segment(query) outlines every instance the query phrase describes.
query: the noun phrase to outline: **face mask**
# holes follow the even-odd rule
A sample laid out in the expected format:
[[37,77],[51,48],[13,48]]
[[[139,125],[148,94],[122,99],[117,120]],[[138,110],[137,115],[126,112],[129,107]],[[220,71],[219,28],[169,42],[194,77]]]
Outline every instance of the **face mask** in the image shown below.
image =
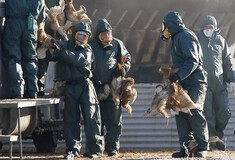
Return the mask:
[[76,50],[81,50],[85,48],[85,44],[79,43],[80,44],[76,44],[75,47]]
[[163,22],[162,27],[162,32],[160,36],[160,38],[164,41],[168,41],[171,36],[171,35],[167,28],[164,24]]
[[104,49],[107,50],[111,50],[113,46],[111,43],[112,42],[102,42],[103,46]]
[[84,49],[85,45],[87,42],[89,37],[89,33],[82,31],[78,31],[75,35],[75,41],[76,45],[75,43],[75,49],[78,50]]
[[107,50],[111,50],[113,46],[111,43],[112,39],[112,31],[107,31],[105,32],[101,32],[99,35],[99,40],[100,40],[102,44],[104,49]]
[[212,29],[205,29],[207,30],[203,30],[204,35],[209,38],[211,38],[214,32],[214,30]]

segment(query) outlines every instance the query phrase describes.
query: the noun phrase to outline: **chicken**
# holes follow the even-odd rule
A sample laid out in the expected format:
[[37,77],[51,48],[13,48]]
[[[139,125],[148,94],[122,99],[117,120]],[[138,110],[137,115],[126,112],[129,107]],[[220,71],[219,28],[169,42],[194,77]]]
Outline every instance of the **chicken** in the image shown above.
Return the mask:
[[104,92],[103,93],[99,93],[98,96],[99,101],[107,99],[107,97],[108,97],[110,92],[110,88],[108,84],[105,84],[103,88],[104,90]]
[[[135,88],[131,88],[134,83],[135,82],[133,78],[130,77],[126,78],[119,75],[115,74],[110,84],[105,84],[103,89],[104,91],[103,93],[99,93],[98,95],[98,99],[101,100],[103,100],[107,98],[110,92],[112,96],[112,100],[113,100],[116,107],[118,110],[120,103],[122,107],[126,109],[130,117],[132,116],[132,109],[130,105],[129,106],[129,102],[133,103],[135,100],[137,96],[137,92]],[[126,57],[122,57],[121,59],[121,63],[117,63],[117,66],[119,70],[121,69],[126,59]]]
[[90,19],[86,13],[87,11],[85,7],[86,6],[81,5],[78,11],[75,8],[73,4],[73,0],[69,0],[71,1],[67,1],[65,7],[65,11],[66,19],[67,19],[63,29],[67,31],[68,30],[72,27],[75,27],[78,23],[83,22],[87,22],[85,23],[91,24],[91,20]]
[[192,116],[190,109],[195,109],[197,108],[196,104],[192,101],[188,94],[183,90],[182,86],[181,86],[176,83],[171,83],[170,86],[170,90],[169,95],[170,95],[167,102],[166,107],[166,109],[171,109],[176,112],[180,112],[180,111],[191,115]]
[[160,114],[162,114],[164,117],[168,118],[171,116],[167,113],[166,109],[175,111],[176,112],[183,112],[192,115],[190,109],[196,109],[197,105],[193,102],[187,93],[183,90],[182,86],[181,86],[176,83],[170,83],[168,79],[173,73],[177,72],[178,69],[177,69],[173,71],[169,68],[168,69],[164,68],[160,68],[159,71],[163,76],[163,84],[159,84],[156,88],[155,92],[154,93],[154,98],[151,107],[147,109],[147,110],[144,115],[146,116],[148,115],[152,116]]
[[167,87],[166,85],[166,87],[162,85],[157,85],[155,90],[154,93],[154,98],[152,103],[151,108],[148,108],[144,115],[145,116],[149,115],[150,116],[154,116],[160,114],[161,114],[165,117],[168,118],[170,117],[166,111],[166,106],[169,95],[169,91]]
[[120,76],[114,76],[112,80],[110,85],[110,89],[112,97],[113,102],[114,100],[114,104],[115,104],[117,109],[119,108],[120,102],[120,96],[122,81],[122,77]]
[[137,92],[135,88],[132,88],[132,87],[135,82],[133,78],[129,77],[125,78],[123,76],[121,87],[121,92],[120,96],[121,106],[126,109],[126,110],[131,118],[132,116],[132,109],[130,105],[129,104],[130,101],[132,105],[133,101],[134,102],[137,96]]
[[53,47],[53,45],[51,41],[53,39],[52,36],[51,36],[47,34],[46,33],[44,29],[44,25],[45,25],[44,23],[40,23],[39,25],[38,34],[38,40],[39,44],[36,50],[37,52],[37,57],[38,59],[42,59],[46,57],[46,52],[48,49],[52,51],[50,52],[53,53],[52,49]]
[[66,19],[64,11],[65,7],[65,3],[64,0],[60,0],[59,2],[59,6],[51,7],[53,8],[48,9],[46,5],[45,6],[45,11],[47,18],[45,22],[46,26],[46,27],[50,28],[53,32],[53,36],[55,39],[56,35],[57,30],[58,32],[62,37],[64,40],[68,40],[68,38],[66,34],[66,31],[63,26],[64,26]]

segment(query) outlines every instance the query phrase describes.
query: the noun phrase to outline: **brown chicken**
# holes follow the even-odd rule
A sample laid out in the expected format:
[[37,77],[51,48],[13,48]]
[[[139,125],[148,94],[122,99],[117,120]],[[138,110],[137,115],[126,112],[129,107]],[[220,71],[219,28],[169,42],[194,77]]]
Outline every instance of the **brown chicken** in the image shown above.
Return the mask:
[[56,37],[56,33],[58,30],[58,32],[62,37],[64,40],[68,40],[68,38],[66,34],[66,30],[64,28],[65,23],[66,19],[64,11],[65,9],[65,4],[64,0],[60,0],[59,3],[59,5],[51,8],[49,10],[47,6],[45,6],[45,11],[47,18],[45,22],[45,26],[49,28],[53,31],[53,37]]
[[133,86],[135,82],[133,78],[129,77],[125,78],[123,76],[121,87],[121,92],[120,96],[121,106],[126,109],[130,117],[132,117],[132,109],[130,105],[129,106],[129,102],[131,102],[131,104],[135,101],[137,96],[137,92],[135,88],[132,88],[132,86]]
[[[49,50],[47,49],[52,50],[53,46],[53,44],[51,42],[52,36],[51,36],[47,34],[46,33],[44,29],[44,25],[45,25],[44,23],[40,23],[39,25],[38,34],[38,44],[39,42],[37,49],[36,48],[37,53],[37,57],[38,59],[42,59],[46,57],[46,51]],[[51,51],[50,51],[51,53],[53,52]]]
[[161,114],[165,117],[168,118],[171,116],[167,113],[166,109],[175,111],[177,113],[181,111],[182,112],[192,115],[190,109],[196,109],[197,105],[192,101],[188,94],[184,91],[182,87],[176,83],[170,83],[167,79],[174,73],[178,71],[178,69],[177,69],[173,71],[169,68],[160,68],[159,71],[163,76],[163,84],[159,84],[156,88],[153,101],[151,107],[147,109],[146,113],[145,111],[145,116],[149,115],[151,116]]
[[[103,89],[104,91],[103,93],[99,93],[98,96],[99,100],[103,100],[107,98],[110,92],[112,96],[112,99],[118,110],[120,103],[122,107],[126,109],[130,117],[132,116],[132,109],[130,105],[129,106],[129,102],[133,103],[135,100],[137,96],[137,92],[135,88],[131,88],[134,83],[134,79],[130,77],[126,78],[115,74],[110,84],[105,84]],[[119,69],[121,69],[126,57],[122,57],[121,62],[122,63],[117,63],[118,70]]]
[[85,7],[86,6],[81,5],[78,11],[75,8],[73,4],[73,0],[68,0],[70,1],[66,1],[65,9],[66,21],[65,25],[64,26],[64,30],[68,31],[71,27],[75,27],[78,23],[83,22],[87,22],[85,23],[91,24],[92,21],[90,19],[86,13],[87,11]]

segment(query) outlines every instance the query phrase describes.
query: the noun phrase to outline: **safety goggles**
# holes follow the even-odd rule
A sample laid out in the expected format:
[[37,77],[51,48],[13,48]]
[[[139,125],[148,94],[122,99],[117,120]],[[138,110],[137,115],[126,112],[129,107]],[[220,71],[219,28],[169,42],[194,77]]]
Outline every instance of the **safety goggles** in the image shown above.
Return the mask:
[[87,43],[89,37],[89,33],[87,32],[82,31],[78,31],[75,35],[75,39],[80,42],[85,43]]
[[168,29],[164,23],[162,23],[162,28],[161,29],[162,33],[161,33],[160,37],[162,40],[167,41],[171,36],[170,31],[169,33]]
[[99,37],[100,41],[104,42],[108,42],[112,41],[112,31],[110,30],[111,31],[101,32],[99,35]]

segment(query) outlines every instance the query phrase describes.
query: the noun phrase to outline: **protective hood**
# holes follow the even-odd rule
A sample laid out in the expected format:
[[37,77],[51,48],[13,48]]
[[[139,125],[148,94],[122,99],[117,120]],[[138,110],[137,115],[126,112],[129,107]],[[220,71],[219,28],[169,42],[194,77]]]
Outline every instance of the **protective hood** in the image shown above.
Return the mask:
[[217,22],[215,18],[216,17],[210,16],[205,16],[203,20],[202,21],[201,26],[200,27],[202,31],[206,25],[213,25],[215,28],[216,31],[217,27]]
[[77,32],[78,31],[83,31],[88,32],[91,36],[91,29],[89,24],[84,22],[79,23],[76,27],[75,27],[73,31],[70,40],[69,38],[68,46],[69,48],[73,48],[75,45],[75,35]]
[[164,18],[164,23],[168,29],[168,30],[171,34],[173,36],[177,33],[185,29],[186,29],[181,17],[180,16],[178,12],[169,12]]
[[98,38],[100,33],[103,32],[107,31],[111,31],[112,29],[111,25],[110,25],[106,19],[102,19],[98,20],[96,24],[94,33],[94,37]]

